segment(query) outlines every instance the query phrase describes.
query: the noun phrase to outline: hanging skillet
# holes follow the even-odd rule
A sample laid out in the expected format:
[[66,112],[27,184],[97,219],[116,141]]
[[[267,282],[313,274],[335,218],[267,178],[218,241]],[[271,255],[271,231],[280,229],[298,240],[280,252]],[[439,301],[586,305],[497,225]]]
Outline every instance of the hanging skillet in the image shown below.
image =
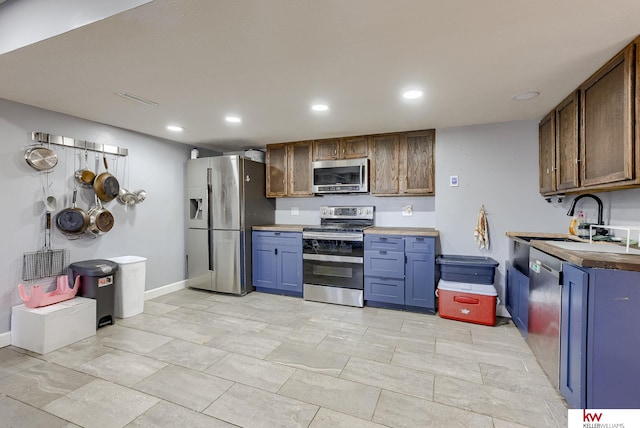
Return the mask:
[[25,159],[28,164],[33,168],[38,171],[45,171],[53,169],[58,163],[58,157],[51,149],[40,146],[37,147],[33,147],[28,149],[25,154]]
[[108,202],[112,200],[118,196],[120,188],[117,178],[112,175],[108,172],[108,163],[105,155],[103,153],[103,160],[105,167],[105,171],[97,176],[94,180],[93,185],[95,193],[101,201]]
[[67,208],[59,212],[56,217],[56,225],[65,235],[78,235],[84,232],[89,224],[90,219],[86,212],[77,206],[76,203],[77,190],[74,189],[72,204],[70,208]]

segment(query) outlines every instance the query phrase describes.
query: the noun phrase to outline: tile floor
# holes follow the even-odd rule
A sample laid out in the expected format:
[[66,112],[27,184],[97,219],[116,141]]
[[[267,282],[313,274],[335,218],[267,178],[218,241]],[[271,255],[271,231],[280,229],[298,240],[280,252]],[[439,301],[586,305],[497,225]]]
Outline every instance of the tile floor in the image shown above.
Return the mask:
[[242,298],[185,289],[145,302],[145,313],[99,329],[96,336],[42,356],[10,346],[0,349],[0,426],[21,427],[270,427],[474,427],[566,426],[566,404],[546,378],[516,328],[509,320],[499,319],[499,326],[489,327],[442,319],[437,316],[370,308],[353,308],[305,301],[300,299],[254,292]]

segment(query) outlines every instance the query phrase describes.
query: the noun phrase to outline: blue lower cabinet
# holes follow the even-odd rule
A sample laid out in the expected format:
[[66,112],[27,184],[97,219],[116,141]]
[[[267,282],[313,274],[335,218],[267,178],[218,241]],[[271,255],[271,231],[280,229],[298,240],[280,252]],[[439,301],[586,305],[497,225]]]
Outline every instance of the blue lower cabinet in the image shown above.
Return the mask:
[[405,283],[404,279],[370,277],[365,276],[364,285],[364,293],[367,300],[371,302],[381,302],[402,305],[405,301]]
[[585,390],[586,365],[587,309],[588,274],[572,265],[563,265],[563,271],[561,320],[560,339],[560,371],[559,390],[565,398],[570,408],[585,408],[586,397]]
[[253,231],[252,236],[252,275],[253,284],[258,291],[289,295],[302,297],[302,238],[301,233],[291,232],[271,232]]
[[405,294],[405,305],[414,307],[423,308],[435,312],[435,254],[407,252],[406,257]]
[[506,308],[509,312],[515,325],[517,326],[522,336],[526,338],[528,333],[528,318],[529,284],[529,278],[508,262],[506,264]]
[[364,296],[366,305],[434,313],[436,308],[435,301],[435,237],[371,235],[365,235],[364,260],[365,284]]
[[637,327],[640,310],[640,272],[608,269],[584,268],[565,262],[563,266],[561,323],[560,328],[560,390],[571,408],[612,409],[640,408],[640,335]]

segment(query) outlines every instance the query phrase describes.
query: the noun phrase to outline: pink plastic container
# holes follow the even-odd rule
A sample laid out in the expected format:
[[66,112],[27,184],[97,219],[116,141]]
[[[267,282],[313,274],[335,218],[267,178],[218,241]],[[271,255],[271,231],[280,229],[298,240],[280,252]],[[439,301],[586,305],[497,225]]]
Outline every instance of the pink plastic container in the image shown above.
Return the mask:
[[48,292],[43,292],[43,287],[40,285],[35,285],[30,288],[30,295],[28,295],[26,289],[22,283],[18,285],[19,294],[26,307],[34,308],[51,305],[57,303],[74,298],[77,293],[79,287],[80,277],[78,276],[75,281],[74,287],[71,289],[68,283],[68,278],[65,274],[57,277],[57,287],[54,291]]

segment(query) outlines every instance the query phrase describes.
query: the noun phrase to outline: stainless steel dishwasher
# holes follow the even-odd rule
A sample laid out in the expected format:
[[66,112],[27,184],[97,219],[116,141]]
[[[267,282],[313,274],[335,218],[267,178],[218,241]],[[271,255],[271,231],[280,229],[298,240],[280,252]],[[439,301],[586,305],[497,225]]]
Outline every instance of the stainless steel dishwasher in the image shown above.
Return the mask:
[[528,328],[527,343],[554,386],[559,387],[560,324],[561,316],[561,282],[562,260],[531,247],[529,261],[529,276],[530,280],[529,295]]

